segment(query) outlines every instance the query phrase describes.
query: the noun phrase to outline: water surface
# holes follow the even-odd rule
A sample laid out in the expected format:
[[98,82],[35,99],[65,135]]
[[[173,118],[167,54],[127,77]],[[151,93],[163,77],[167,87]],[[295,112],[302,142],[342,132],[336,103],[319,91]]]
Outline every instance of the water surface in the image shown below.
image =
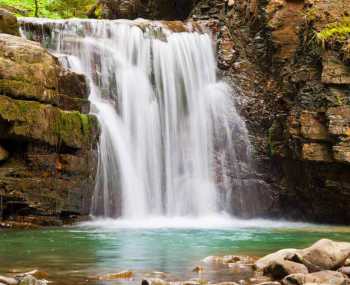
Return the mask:
[[[26,231],[0,231],[0,274],[4,274],[10,270],[28,271],[36,268],[49,273],[49,279],[54,280],[56,284],[105,284],[100,281],[93,280],[93,276],[126,270],[132,270],[136,275],[131,283],[139,284],[139,279],[149,272],[158,271],[170,273],[175,278],[184,279],[196,277],[192,270],[204,258],[210,255],[239,254],[260,256],[282,248],[295,247],[299,248],[304,247],[321,238],[350,241],[350,229],[346,227],[333,227],[265,221],[248,221],[204,219],[199,220],[163,219],[157,219],[130,223],[129,221],[100,221],[73,227]],[[116,285],[115,281],[107,283]]]

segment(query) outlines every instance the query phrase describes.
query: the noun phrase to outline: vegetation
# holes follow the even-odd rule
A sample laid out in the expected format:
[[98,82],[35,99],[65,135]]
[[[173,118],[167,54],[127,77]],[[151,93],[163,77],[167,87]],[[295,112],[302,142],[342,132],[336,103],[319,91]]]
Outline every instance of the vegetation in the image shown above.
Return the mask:
[[330,44],[338,42],[343,43],[348,39],[350,38],[350,17],[344,17],[341,21],[327,25],[326,27],[316,34],[318,41],[321,42],[322,46],[324,47],[328,44]]
[[0,0],[0,7],[12,8],[13,12],[14,12],[19,16],[46,17],[49,18],[66,18],[77,17],[84,18],[96,2],[96,0]]

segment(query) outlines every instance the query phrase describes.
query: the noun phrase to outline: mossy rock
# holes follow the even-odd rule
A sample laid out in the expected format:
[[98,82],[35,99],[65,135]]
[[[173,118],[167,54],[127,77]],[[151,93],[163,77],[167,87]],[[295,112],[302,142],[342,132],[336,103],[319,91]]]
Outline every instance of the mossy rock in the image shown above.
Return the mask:
[[94,116],[82,114],[77,112],[64,111],[52,106],[30,101],[14,100],[5,96],[0,96],[0,121],[4,122],[8,125],[6,134],[0,134],[0,136],[21,139],[27,141],[39,141],[47,144],[51,146],[64,146],[75,149],[91,148],[91,145],[96,143],[98,132],[97,120]]
[[4,9],[0,8],[0,33],[4,33],[13,35],[18,36],[19,36],[19,30],[16,16]]
[[37,43],[13,36],[4,34],[0,34],[0,93],[15,99],[19,99],[32,100],[57,106],[65,110],[74,110],[86,113],[89,113],[89,105],[88,98],[89,89],[84,75],[74,73],[63,68],[58,62],[57,58],[52,55]]

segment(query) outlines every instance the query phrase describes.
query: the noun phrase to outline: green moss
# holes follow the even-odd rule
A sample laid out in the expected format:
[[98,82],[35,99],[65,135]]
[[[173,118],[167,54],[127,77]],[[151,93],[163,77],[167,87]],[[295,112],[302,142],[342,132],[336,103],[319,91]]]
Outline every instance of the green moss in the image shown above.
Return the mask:
[[330,24],[326,26],[326,27],[316,34],[318,41],[323,45],[321,46],[325,47],[327,43],[338,42],[345,42],[350,36],[350,17],[344,17],[341,21]]
[[90,121],[88,116],[84,114],[80,114],[80,119],[82,126],[82,131],[84,135],[85,133],[85,135],[90,133]]

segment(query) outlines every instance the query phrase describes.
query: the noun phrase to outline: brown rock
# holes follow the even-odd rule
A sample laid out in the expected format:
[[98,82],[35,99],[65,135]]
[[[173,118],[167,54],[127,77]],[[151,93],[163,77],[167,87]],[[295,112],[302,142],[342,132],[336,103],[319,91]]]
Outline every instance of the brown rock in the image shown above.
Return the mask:
[[345,266],[340,268],[339,267],[338,271],[350,277],[350,266]]
[[16,16],[4,9],[0,8],[0,33],[10,34],[12,35],[19,36],[19,32],[17,20]]
[[329,121],[329,133],[335,136],[340,136],[346,138],[346,137],[350,137],[350,106],[346,105],[345,106],[333,107],[328,109],[327,113],[327,117]]
[[327,140],[328,138],[328,131],[325,124],[324,119],[319,114],[315,112],[303,111],[300,117],[301,130],[301,134],[302,134],[304,138],[314,140]]
[[334,158],[336,161],[344,163],[350,163],[350,143],[348,142],[343,142],[339,144],[338,144],[335,146],[333,146]]
[[324,144],[316,143],[304,143],[302,147],[302,159],[312,161],[317,161],[328,162],[332,161],[332,157],[328,146]]
[[288,275],[293,274],[299,273],[306,274],[308,273],[308,270],[305,265],[298,263],[286,260],[278,260],[269,265],[268,267],[264,268],[264,274],[270,276],[274,279],[280,280],[281,279]]
[[314,284],[323,284],[342,285],[346,284],[346,278],[342,273],[333,271],[322,271],[318,272],[309,274],[293,274],[288,276],[283,279],[283,284],[286,285],[293,285]]
[[54,105],[67,110],[77,110],[83,112],[89,112],[89,102],[87,99],[88,91],[87,84],[83,76],[66,70],[58,64],[58,60],[37,43],[26,40],[22,38],[4,34],[0,34],[0,93],[16,99],[24,99],[33,100]]
[[350,84],[350,67],[348,66],[339,59],[337,57],[334,53],[330,52],[326,52],[323,56],[323,65],[322,78],[322,82],[326,84]]
[[123,279],[128,279],[132,278],[134,274],[133,273],[132,271],[122,271],[122,272],[106,274],[107,275],[100,276],[96,279],[101,280],[108,281],[112,280]]
[[331,240],[325,239],[321,239],[310,247],[302,250],[297,255],[300,260],[311,272],[315,271],[326,270],[333,270],[338,268],[342,266],[350,255],[350,243],[342,242],[335,242]]

